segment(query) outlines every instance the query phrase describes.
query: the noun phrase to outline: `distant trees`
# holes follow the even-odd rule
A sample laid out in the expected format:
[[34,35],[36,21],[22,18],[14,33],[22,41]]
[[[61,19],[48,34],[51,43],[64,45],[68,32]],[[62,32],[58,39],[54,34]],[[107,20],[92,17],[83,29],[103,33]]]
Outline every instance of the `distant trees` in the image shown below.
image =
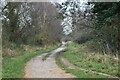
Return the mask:
[[[59,16],[64,22],[63,26],[65,26],[70,27],[65,29],[69,31],[72,30],[69,35],[72,35],[73,38],[76,42],[81,43],[85,42],[91,39],[93,39],[93,41],[95,45],[98,50],[103,52],[106,53],[117,53],[115,52],[119,53],[120,49],[120,27],[119,29],[120,23],[120,2],[117,3],[111,2],[104,3],[106,2],[101,3],[97,2],[98,3],[93,2],[91,3],[87,2],[82,4],[79,0],[69,0],[67,1],[61,5],[57,6],[59,7]],[[66,23],[68,22],[69,24]],[[92,43],[91,45],[93,45]]]
[[105,52],[116,52],[120,51],[120,26],[119,28],[120,24],[120,2],[116,3],[112,2],[114,3],[91,3],[95,6],[92,9],[93,16],[92,14],[93,17],[94,15],[94,22],[95,26],[93,27],[95,31],[97,40],[99,43],[100,48]]
[[[102,51],[107,53],[108,52],[119,52],[120,50],[120,27],[119,29],[120,21],[120,3],[86,3],[82,3],[78,0],[69,0],[61,4],[57,4],[59,3],[54,4],[47,2],[43,2],[37,3],[33,2],[29,3],[28,2],[18,3],[10,2],[6,3],[6,6],[2,9],[2,13],[3,33],[2,35],[3,39],[3,44],[10,44],[6,42],[11,42],[19,44],[32,44],[43,45],[51,43],[55,43],[56,41],[60,41],[60,39],[63,33],[74,38],[72,39],[80,43],[88,40],[94,37],[94,41],[98,48]],[[64,27],[61,27],[61,20],[62,22],[62,26]]]
[[65,33],[67,33],[67,35],[73,37],[73,41],[74,40],[80,43],[85,42],[89,39],[90,39],[91,29],[92,23],[90,15],[90,6],[87,5],[87,2],[85,3],[80,2],[80,0],[68,0],[57,7],[59,7],[59,17],[63,20],[63,24]]
[[58,12],[56,8],[52,3],[48,2],[42,2],[38,3],[32,2],[22,2],[16,3],[12,2],[8,2],[2,10],[2,15],[3,33],[2,35],[4,47],[5,45],[9,45],[9,41],[10,43],[23,44],[33,44],[42,45],[54,43],[58,41],[60,41],[61,33],[62,33],[61,20],[57,19],[56,15],[57,15]]
[[63,4],[59,6],[59,19],[60,17],[63,21],[62,25],[66,28],[70,28],[68,29],[69,30],[65,29],[66,34],[67,32],[70,33],[72,32],[70,31],[74,31],[76,27],[76,23],[77,24],[79,19],[82,14],[80,13],[82,13],[80,7],[81,9],[79,0],[67,0],[66,2],[62,3]]

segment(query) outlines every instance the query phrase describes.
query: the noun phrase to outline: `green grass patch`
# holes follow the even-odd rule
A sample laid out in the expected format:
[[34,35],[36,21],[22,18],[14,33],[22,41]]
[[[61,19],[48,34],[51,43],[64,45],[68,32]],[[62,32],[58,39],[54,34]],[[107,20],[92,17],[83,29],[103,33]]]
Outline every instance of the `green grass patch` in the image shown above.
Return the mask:
[[24,54],[14,57],[3,57],[3,71],[2,74],[3,72],[2,77],[5,78],[23,78],[24,74],[24,71],[25,65],[30,59],[38,55],[43,53],[48,52],[58,47],[58,45],[52,45],[54,46],[45,47],[41,48],[38,50],[33,51],[29,53],[30,52],[25,52]]
[[118,68],[119,66],[117,60],[115,60],[115,57],[108,54],[102,54],[95,51],[89,49],[87,45],[88,44],[90,43],[88,41],[87,43],[81,44],[80,45],[75,43],[70,43],[68,46],[68,50],[67,48],[66,52],[64,52],[63,56],[69,60],[70,62],[79,67],[84,68],[90,70],[101,72],[115,76],[120,76],[118,73]]
[[0,80],[2,77],[2,64],[0,64]]
[[66,73],[69,73],[75,76],[77,77],[75,78],[106,78],[108,77],[104,76],[92,73],[80,70],[72,69],[68,69],[66,65],[62,63],[62,62],[58,56],[56,56],[56,62],[59,66],[61,69],[65,70]]

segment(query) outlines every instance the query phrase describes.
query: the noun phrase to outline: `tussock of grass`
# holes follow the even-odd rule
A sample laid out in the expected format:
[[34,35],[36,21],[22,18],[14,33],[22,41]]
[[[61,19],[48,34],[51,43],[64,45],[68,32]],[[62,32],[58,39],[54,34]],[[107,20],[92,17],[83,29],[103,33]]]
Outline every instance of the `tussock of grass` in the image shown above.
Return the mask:
[[31,58],[36,56],[37,55],[47,52],[48,52],[58,47],[58,45],[52,45],[54,46],[50,46],[46,47],[48,46],[41,48],[39,48],[35,50],[36,49],[34,49],[30,51],[29,49],[31,48],[27,48],[28,50],[27,50],[22,54],[18,56],[12,57],[6,56],[8,57],[3,57],[3,70],[2,74],[3,72],[2,77],[5,78],[23,78],[24,74],[24,71],[25,65]]
[[118,73],[118,69],[119,65],[118,64],[118,60],[116,56],[108,54],[105,54],[99,53],[95,51],[89,49],[87,45],[89,42],[82,44],[79,45],[75,43],[72,43],[68,45],[68,50],[64,53],[64,57],[68,59],[70,62],[79,67],[84,68],[91,70],[92,70],[105,73],[116,76],[120,76]]

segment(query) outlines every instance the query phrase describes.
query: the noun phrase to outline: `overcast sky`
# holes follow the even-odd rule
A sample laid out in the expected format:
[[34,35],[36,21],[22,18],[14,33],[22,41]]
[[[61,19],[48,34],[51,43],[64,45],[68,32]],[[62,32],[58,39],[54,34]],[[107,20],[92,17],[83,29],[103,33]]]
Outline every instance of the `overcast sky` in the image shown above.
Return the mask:
[[65,0],[52,0],[53,2],[57,2],[61,4],[61,3],[67,1]]

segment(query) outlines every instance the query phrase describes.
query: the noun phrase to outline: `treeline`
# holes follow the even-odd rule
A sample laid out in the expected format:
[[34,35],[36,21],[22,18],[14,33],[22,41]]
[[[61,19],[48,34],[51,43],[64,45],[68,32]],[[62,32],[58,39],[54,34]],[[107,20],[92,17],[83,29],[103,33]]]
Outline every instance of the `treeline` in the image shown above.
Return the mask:
[[[31,2],[32,3],[24,2],[20,3],[8,2],[2,9],[2,21],[3,31],[2,37],[3,45],[3,49],[6,48],[14,46],[10,43],[18,45],[24,44],[35,45],[40,45],[40,46],[48,44],[52,44],[60,41],[61,38],[64,32],[70,40],[72,40],[78,43],[83,43],[87,41],[92,41],[92,46],[96,49],[103,52],[104,53],[119,53],[120,51],[120,27],[119,29],[120,23],[120,9],[119,11],[120,6],[120,2],[116,3],[112,2],[104,3],[106,2],[102,3],[97,2],[89,3],[88,2],[82,3],[78,0],[69,0],[61,4],[57,3],[53,4],[49,2],[37,2],[39,3]],[[61,20],[62,22],[62,28],[61,25]]]
[[[56,17],[57,11],[54,5],[50,3],[9,3],[11,2],[7,3],[6,7],[3,12],[3,16],[5,17],[3,20],[3,38],[6,38],[2,40],[4,41],[7,37],[7,40],[14,42],[27,43],[31,43],[31,39],[32,41],[32,43],[40,44],[44,44],[48,42],[54,42],[55,38],[59,38],[61,30],[60,23],[60,19],[59,21]],[[7,33],[7,36],[4,34]],[[58,28],[60,29],[57,29]]]
[[118,2],[114,3],[114,2],[109,3],[111,2],[107,3],[93,3],[91,4],[95,6],[92,9],[92,11],[93,15],[92,13],[94,24],[93,28],[94,30],[96,35],[95,36],[97,39],[98,44],[99,48],[105,52],[109,52],[109,53],[113,52],[111,53],[115,52],[119,53],[120,51],[120,9],[119,11],[120,7],[120,2],[116,3]]
[[16,47],[22,44],[31,45],[43,46],[49,44],[53,44],[60,41],[60,40],[62,33],[61,20],[57,19],[57,15],[58,11],[57,12],[56,6],[49,2],[15,2],[7,2],[3,8],[2,9],[2,27],[3,29],[2,34],[3,32],[2,37],[3,49],[6,49]]
[[[120,51],[120,27],[119,29],[120,23],[120,2],[117,3],[113,2],[88,2],[82,3],[78,0],[67,0],[66,2],[61,5],[57,6],[59,7],[59,14],[61,19],[65,21],[66,17],[67,18],[71,19],[71,26],[72,34],[71,32],[68,36],[72,37],[73,40],[78,43],[83,43],[87,41],[91,41],[91,42],[90,46],[94,49],[104,53],[119,53]],[[65,24],[64,26],[66,26]],[[67,26],[69,26],[68,24]]]

